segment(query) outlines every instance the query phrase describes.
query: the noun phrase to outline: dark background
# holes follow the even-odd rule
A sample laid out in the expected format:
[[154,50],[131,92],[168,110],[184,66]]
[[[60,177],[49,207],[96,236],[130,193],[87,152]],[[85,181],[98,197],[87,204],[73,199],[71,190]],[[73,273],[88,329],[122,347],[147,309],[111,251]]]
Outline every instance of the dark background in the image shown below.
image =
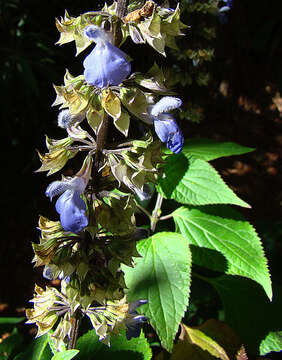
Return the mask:
[[[223,141],[232,141],[256,148],[255,152],[243,156],[217,160],[212,163],[241,198],[252,205],[252,209],[240,210],[255,226],[262,238],[274,280],[280,283],[279,260],[282,254],[281,248],[282,198],[281,184],[282,174],[281,164],[282,150],[282,101],[278,92],[282,94],[281,41],[282,17],[278,1],[257,1],[235,0],[227,25],[220,24],[215,16],[183,13],[183,22],[191,25],[186,38],[179,41],[180,50],[178,54],[169,50],[166,60],[147,47],[133,45],[128,39],[123,48],[133,59],[133,70],[147,71],[154,61],[169,67],[176,64],[184,77],[189,73],[196,77],[197,72],[210,73],[210,81],[207,86],[200,86],[197,82],[184,86],[179,83],[178,91],[187,110],[190,103],[197,108],[203,120],[199,123],[183,119],[179,121],[186,138],[202,136]],[[5,314],[14,315],[17,308],[27,307],[27,301],[31,298],[35,282],[40,283],[42,269],[34,269],[31,262],[33,256],[31,242],[36,242],[39,234],[36,228],[39,214],[55,216],[53,206],[44,195],[47,184],[59,178],[57,174],[47,178],[44,173],[33,173],[40,165],[35,149],[45,152],[44,135],[57,139],[64,137],[64,132],[56,126],[57,109],[50,107],[56,96],[51,84],[61,85],[66,67],[76,76],[82,72],[82,62],[89,50],[75,58],[75,48],[73,43],[59,47],[54,44],[59,38],[54,19],[63,15],[66,8],[72,17],[93,9],[101,8],[101,3],[93,1],[62,1],[8,0],[0,3],[0,21],[1,41],[0,45],[1,101],[1,189],[2,209],[1,213],[0,270],[1,278],[0,303],[6,303]],[[179,58],[188,48],[199,48],[207,45],[215,49],[215,56],[212,62],[194,67],[189,57]],[[199,35],[202,24],[216,27],[217,37],[209,44]]]

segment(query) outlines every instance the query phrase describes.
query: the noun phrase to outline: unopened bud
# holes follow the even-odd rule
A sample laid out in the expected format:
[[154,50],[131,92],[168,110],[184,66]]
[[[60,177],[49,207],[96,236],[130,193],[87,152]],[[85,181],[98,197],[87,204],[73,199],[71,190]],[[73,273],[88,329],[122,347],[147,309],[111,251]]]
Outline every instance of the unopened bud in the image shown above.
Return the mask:
[[58,116],[58,126],[62,128],[67,129],[69,128],[76,123],[79,123],[84,120],[85,116],[85,115],[81,113],[74,115],[70,114],[69,110],[67,109],[65,109],[61,111]]

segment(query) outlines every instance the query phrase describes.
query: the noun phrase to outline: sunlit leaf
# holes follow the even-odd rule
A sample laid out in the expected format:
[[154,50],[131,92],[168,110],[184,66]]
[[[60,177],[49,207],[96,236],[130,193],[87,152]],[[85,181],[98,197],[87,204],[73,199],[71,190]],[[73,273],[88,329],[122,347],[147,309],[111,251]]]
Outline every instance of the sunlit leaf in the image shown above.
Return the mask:
[[182,235],[174,233],[165,232],[158,233],[147,239],[142,240],[138,242],[137,249],[142,257],[134,259],[136,264],[134,268],[123,266],[122,268],[125,273],[125,279],[128,290],[128,297],[130,301],[134,301],[138,299],[147,299],[149,304],[142,306],[142,310],[149,319],[150,322],[157,332],[161,340],[163,347],[170,351],[172,350],[173,342],[181,320],[188,304],[190,284],[190,279],[191,257],[188,245],[185,239]]
[[[193,261],[199,265],[207,267],[217,271],[223,271],[228,274],[245,276],[259,283],[264,289],[269,298],[272,299],[272,292],[271,281],[267,265],[267,261],[263,250],[261,242],[255,230],[247,221],[241,220],[235,211],[226,207],[222,209],[215,207],[199,208],[179,207],[173,214],[173,216],[177,229],[196,249],[193,253]],[[205,252],[209,253],[209,249],[221,253],[226,260],[225,269],[221,268],[223,264],[209,261],[209,257],[205,257]],[[201,248],[198,252],[197,248]]]
[[214,168],[206,161],[189,157],[184,154],[177,154],[169,157],[165,166],[164,167],[164,176],[159,181],[158,191],[167,199],[173,199],[184,204],[197,205],[220,204],[232,204],[244,207],[250,207],[247,203],[240,199],[226,184]]

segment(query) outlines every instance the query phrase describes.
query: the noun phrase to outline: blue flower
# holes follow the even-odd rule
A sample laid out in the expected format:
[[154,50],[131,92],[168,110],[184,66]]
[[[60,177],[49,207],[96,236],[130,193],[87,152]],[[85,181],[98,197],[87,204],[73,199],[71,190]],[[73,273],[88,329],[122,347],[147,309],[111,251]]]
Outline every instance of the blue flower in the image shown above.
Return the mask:
[[57,278],[61,280],[63,280],[67,283],[69,283],[70,279],[70,276],[64,276],[64,274],[62,271],[58,276],[54,275],[54,274],[50,266],[51,265],[45,265],[43,272],[43,274],[42,274],[44,278],[51,281],[56,279]]
[[61,195],[58,199],[55,206],[57,211],[60,215],[60,221],[62,226],[65,231],[69,231],[74,233],[78,233],[84,229],[88,224],[88,219],[86,213],[86,207],[85,202],[81,199],[80,195],[84,192],[86,185],[85,181],[80,177],[75,177],[70,180],[60,181],[56,181],[50,184],[47,188],[45,194],[52,200],[53,197],[57,195]]
[[136,308],[148,302],[148,300],[138,300],[130,304],[129,309],[129,314],[132,316],[128,319],[127,319],[125,324],[127,328],[126,333],[126,337],[128,341],[132,338],[136,338],[140,336],[141,330],[141,325],[148,320],[145,316],[139,314],[136,310]]
[[150,113],[153,119],[154,125],[155,130],[157,135],[162,142],[166,143],[167,148],[171,150],[173,153],[177,154],[181,152],[183,147],[184,139],[182,132],[177,123],[175,119],[171,114],[166,112],[180,107],[182,103],[181,99],[170,97],[164,97],[157,103],[151,109]]
[[231,10],[233,3],[232,5],[232,0],[223,0],[226,4],[225,6],[221,7],[218,11],[218,16],[219,20],[222,24],[226,24],[228,21],[228,15],[225,13]]
[[127,78],[131,71],[131,64],[127,61],[127,57],[125,53],[110,43],[110,40],[104,30],[100,29],[98,26],[93,25],[86,27],[85,34],[90,40],[94,40],[96,42],[96,46],[88,56],[84,59],[83,65],[85,69],[84,74],[86,82],[97,87],[102,88],[112,85],[118,85]]

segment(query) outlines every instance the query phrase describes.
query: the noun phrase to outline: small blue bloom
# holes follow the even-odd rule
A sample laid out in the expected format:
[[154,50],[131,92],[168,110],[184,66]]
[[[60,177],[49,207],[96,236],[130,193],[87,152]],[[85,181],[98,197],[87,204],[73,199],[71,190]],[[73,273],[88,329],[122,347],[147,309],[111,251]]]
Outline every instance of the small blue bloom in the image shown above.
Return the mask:
[[43,274],[42,274],[44,278],[51,281],[56,279],[57,278],[61,280],[63,280],[67,283],[69,283],[70,280],[70,276],[65,277],[63,272],[61,272],[58,276],[54,275],[50,266],[49,265],[45,265],[43,272]]
[[182,132],[177,123],[175,119],[170,113],[164,112],[165,111],[173,110],[180,107],[182,103],[181,99],[170,97],[164,97],[157,103],[151,109],[150,113],[153,119],[154,125],[155,130],[157,135],[162,142],[166,143],[168,149],[170,149],[173,153],[177,154],[181,152],[183,147],[184,142],[184,138]]
[[226,13],[231,10],[233,3],[232,5],[232,0],[223,0],[226,4],[225,6],[221,7],[218,11],[218,16],[219,20],[222,24],[226,24],[228,21],[228,15]]
[[127,326],[126,335],[127,340],[129,340],[132,338],[136,338],[140,336],[141,330],[141,325],[147,321],[147,318],[144,316],[139,314],[136,310],[136,308],[148,302],[148,300],[138,300],[132,303],[131,302],[129,309],[129,314],[132,316],[128,319],[127,320],[125,325]]
[[127,57],[125,53],[110,43],[110,40],[105,32],[97,26],[92,25],[85,28],[85,34],[90,40],[94,40],[96,42],[96,46],[88,56],[84,59],[83,65],[85,69],[84,74],[86,82],[97,87],[102,88],[112,85],[118,85],[127,78],[131,71],[131,64],[127,61]]
[[67,109],[65,109],[61,111],[60,112],[58,115],[58,126],[62,128],[67,129],[74,125],[76,122],[77,124],[83,121],[85,117],[85,114],[81,113],[74,115],[70,114],[69,110]]
[[45,265],[44,269],[42,274],[45,279],[49,280],[53,280],[54,278],[53,273],[50,267],[51,266]]
[[85,190],[86,184],[83,179],[79,177],[72,178],[74,179],[63,181],[56,181],[50,184],[47,188],[45,194],[52,200],[53,197],[57,195],[61,195],[58,199],[55,206],[57,211],[60,215],[60,221],[62,226],[65,231],[69,231],[74,233],[78,233],[84,229],[88,224],[88,219],[86,213],[86,206],[80,195]]

